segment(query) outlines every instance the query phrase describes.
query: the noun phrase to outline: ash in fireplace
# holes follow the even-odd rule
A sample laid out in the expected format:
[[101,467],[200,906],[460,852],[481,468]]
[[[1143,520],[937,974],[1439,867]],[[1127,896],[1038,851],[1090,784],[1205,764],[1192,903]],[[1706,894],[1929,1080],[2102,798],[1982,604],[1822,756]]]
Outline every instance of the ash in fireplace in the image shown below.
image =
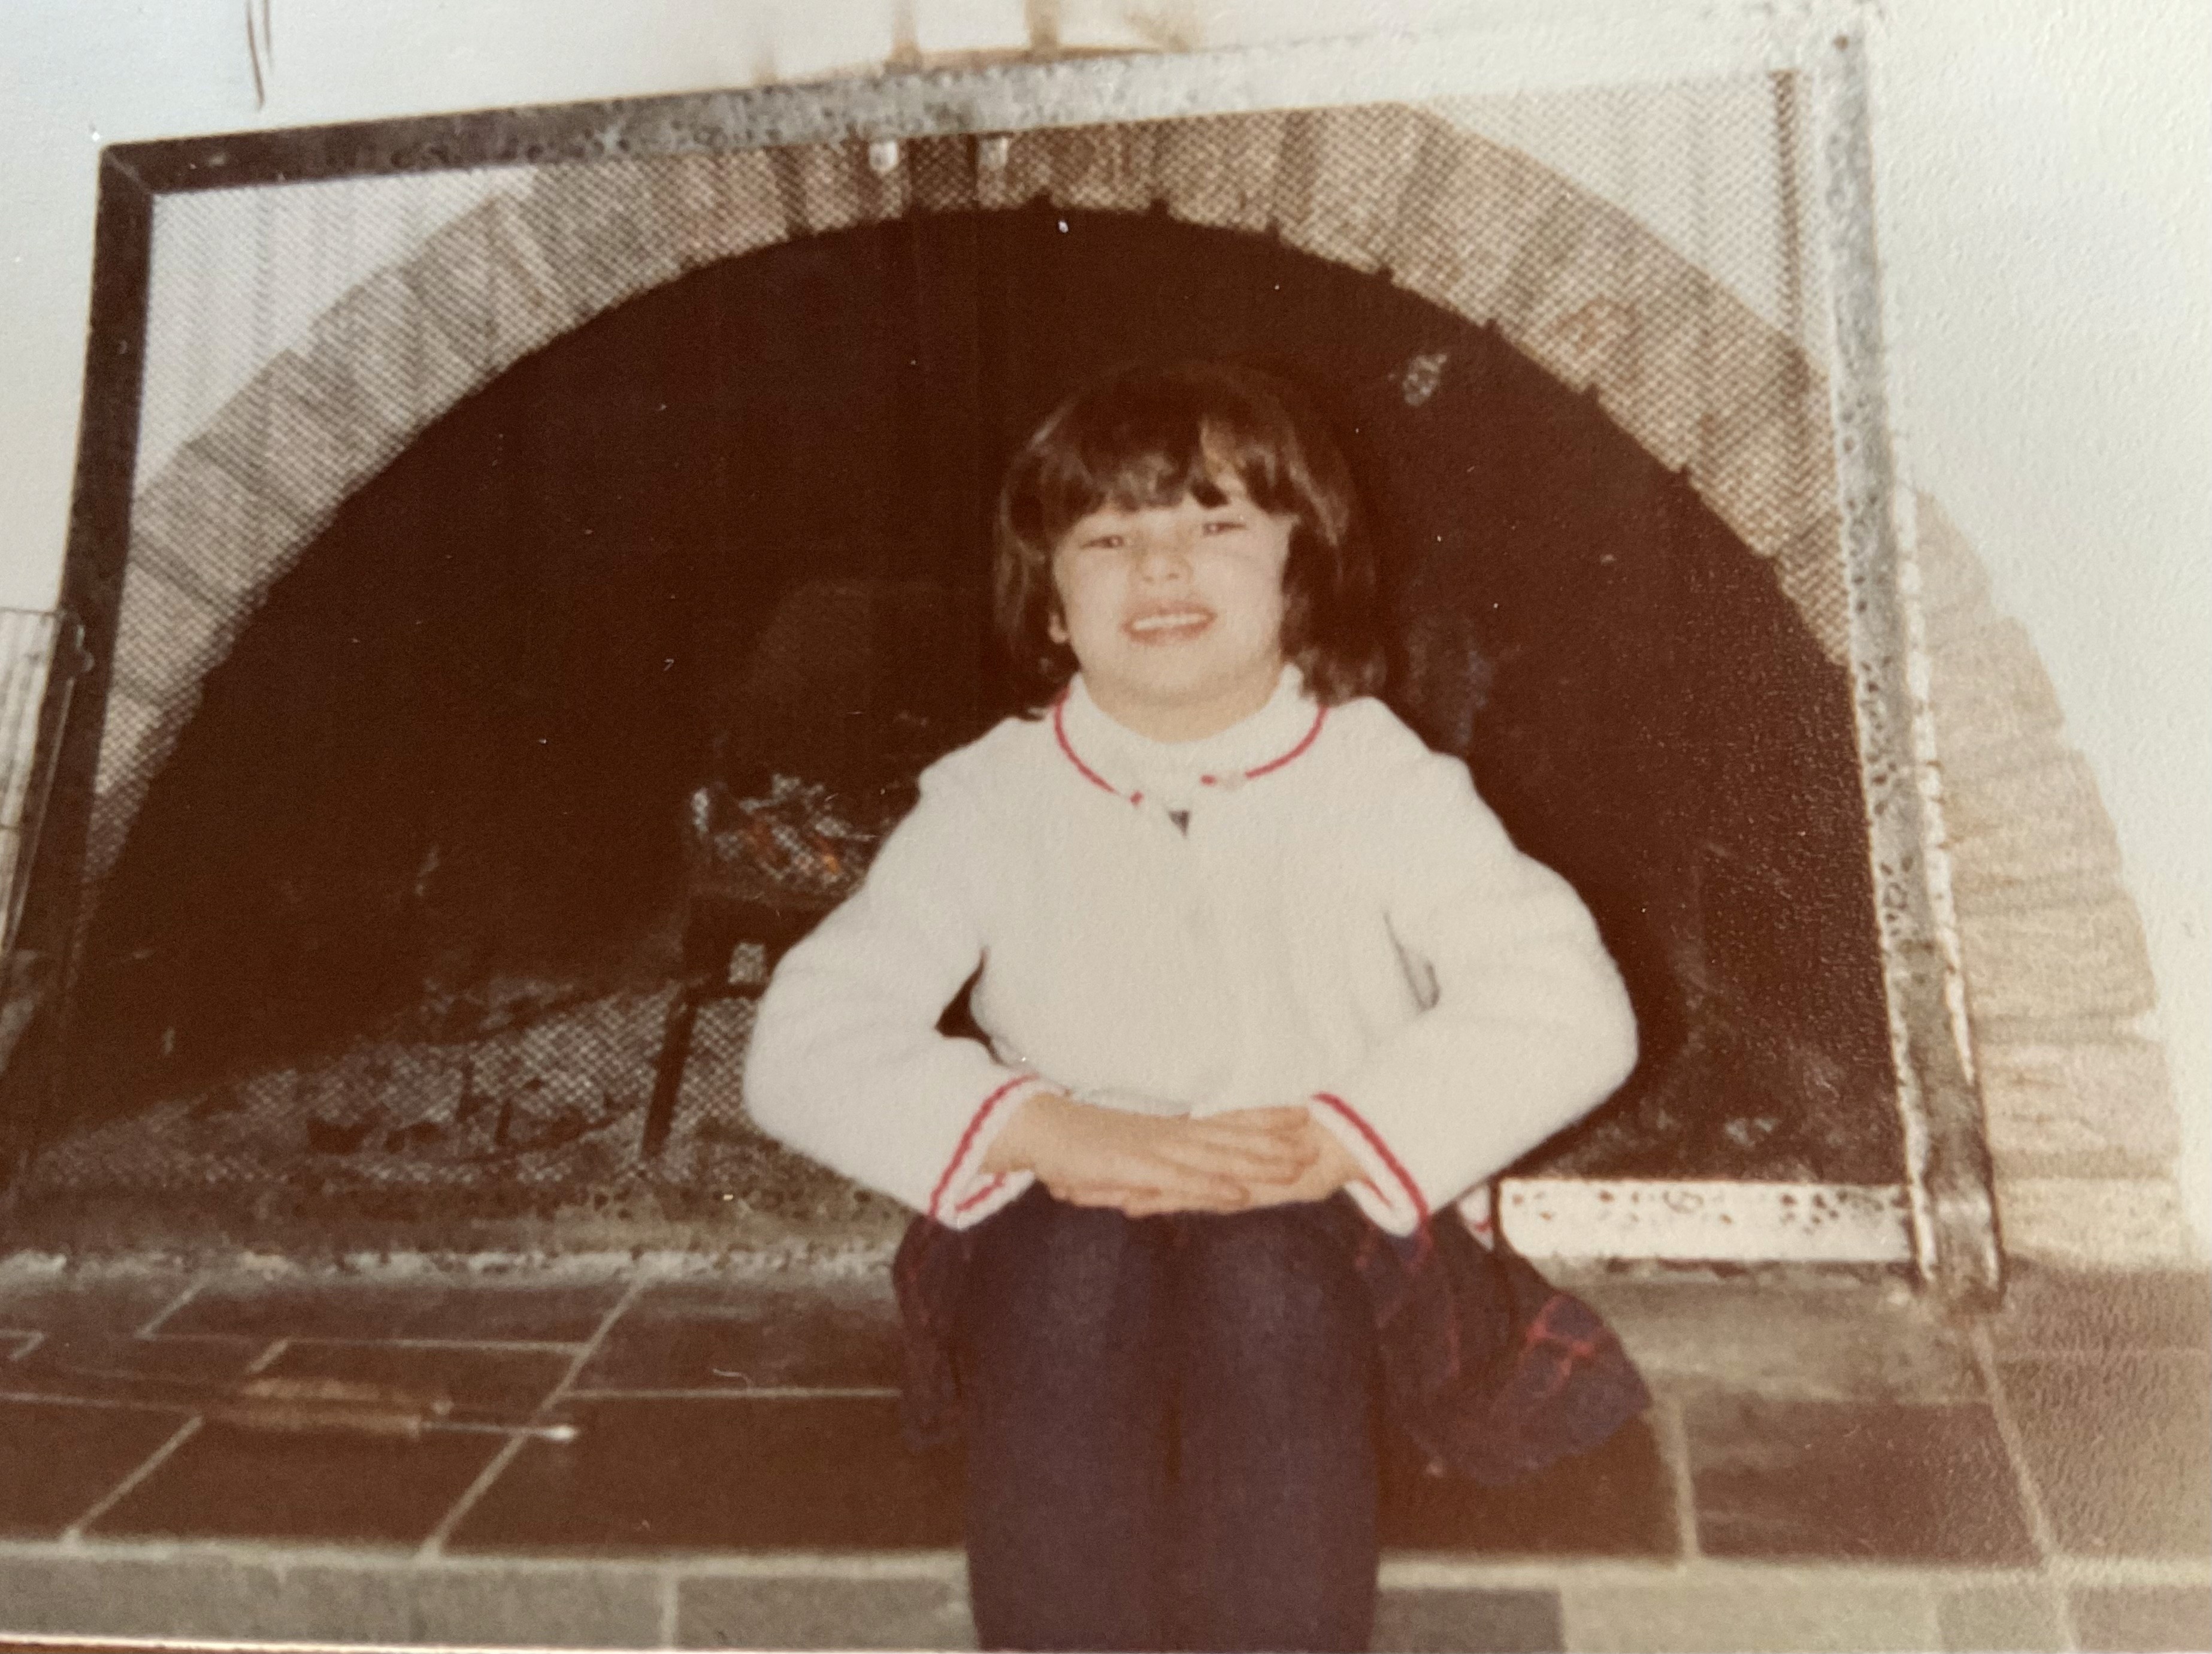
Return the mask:
[[658,1160],[647,1164],[637,1151],[673,988],[594,994],[557,982],[501,981],[485,992],[487,1027],[472,1038],[385,1037],[362,1041],[331,1059],[234,1077],[53,1146],[40,1160],[38,1183],[50,1188],[106,1191],[281,1190],[304,1196],[392,1190],[605,1192],[672,1191],[774,1218],[846,1216],[867,1200],[841,1181],[785,1153],[744,1121],[738,1084],[753,1007],[744,1000],[719,1001],[701,1009],[673,1129]]

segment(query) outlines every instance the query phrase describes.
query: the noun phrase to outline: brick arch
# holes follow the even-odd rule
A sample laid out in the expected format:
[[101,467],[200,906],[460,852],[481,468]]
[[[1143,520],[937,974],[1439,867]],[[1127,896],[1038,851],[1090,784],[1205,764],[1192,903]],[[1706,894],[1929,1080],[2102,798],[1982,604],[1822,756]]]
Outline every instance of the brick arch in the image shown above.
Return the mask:
[[1936,728],[1950,887],[1977,1072],[2008,1254],[2100,1265],[2172,1265],[2194,1253],[2172,1170],[2179,1148],[2179,1123],[2162,1049],[2141,1029],[2158,995],[2140,915],[2124,884],[2118,842],[2086,759],[2065,741],[2057,697],[2025,629],[1996,609],[1979,557],[1935,500],[1920,496],[1913,569]]
[[[1376,273],[1504,336],[1689,479],[1780,583],[1830,658],[1844,661],[1850,611],[1839,559],[1826,382],[1796,344],[1633,219],[1516,151],[1407,108],[1357,108],[908,142],[896,155],[859,143],[544,167],[526,195],[491,198],[338,301],[301,346],[278,356],[138,493],[86,876],[106,877],[146,789],[253,605],[346,499],[455,402],[566,331],[692,268],[803,236],[916,212],[1052,204],[1112,212],[1165,211],[1190,223],[1277,234],[1293,248]],[[2136,1225],[2116,1251],[2171,1250],[2143,1213],[2143,1189],[2162,1189],[2172,1231],[2174,1121],[2160,1050],[2131,1028],[2155,997],[2140,923],[2120,881],[2116,842],[2084,763],[2060,739],[2057,705],[2025,634],[1991,607],[1978,559],[1924,499],[1917,578],[1951,845],[1955,921],[2006,1224],[2012,1247],[2115,1256],[2114,1225]],[[2084,1202],[2085,1177],[2109,1196]]]
[[319,319],[304,344],[276,357],[137,495],[106,733],[97,775],[87,875],[97,882],[112,864],[146,788],[193,712],[200,681],[220,660],[267,587],[287,570],[339,505],[445,410],[520,359],[610,307],[696,267],[799,237],[925,211],[1018,207],[1042,198],[1073,210],[1167,213],[1195,224],[1267,234],[1320,258],[1374,271],[1501,335],[1566,382],[1589,392],[1647,450],[1689,475],[1707,502],[1755,553],[1773,560],[1782,586],[1832,659],[1845,656],[1847,602],[1836,544],[1826,386],[1795,344],[1628,216],[1519,153],[1417,110],[1389,107],[1223,116],[1177,122],[909,141],[894,158],[862,143],[652,158],[541,169],[526,195],[495,198],[434,234],[405,262],[367,279]]
[[[112,866],[147,786],[192,714],[198,690],[257,603],[349,496],[449,407],[521,358],[603,311],[695,268],[799,237],[925,211],[1018,207],[1043,198],[1068,209],[1169,214],[1194,224],[1267,234],[1313,255],[1375,272],[1500,335],[1567,384],[1589,393],[1647,451],[1686,472],[1711,508],[1762,558],[1832,660],[1847,655],[1848,601],[1838,541],[1826,385],[1797,344],[1630,216],[1524,155],[1423,112],[1393,107],[1223,116],[1174,122],[910,141],[895,153],[860,143],[618,161],[541,169],[526,195],[496,198],[435,233],[404,263],[368,278],[319,319],[304,344],[276,358],[137,496],[108,721],[97,779],[87,875],[96,883]],[[1978,1027],[2017,1031],[2043,1015],[2119,1024],[2148,1004],[2150,974],[2094,789],[2039,709],[2022,747],[2021,700],[2048,696],[2031,648],[1977,598],[1929,632],[1940,741],[1960,755],[1958,915]],[[1971,552],[1939,533],[1928,563],[1935,587],[1976,590]],[[2055,958],[2078,922],[2094,926],[2097,970]],[[2109,1042],[2082,1061],[2144,1065],[2142,1052]],[[2034,1046],[2045,1069],[2075,1060]],[[2048,873],[2087,859],[2071,884]]]

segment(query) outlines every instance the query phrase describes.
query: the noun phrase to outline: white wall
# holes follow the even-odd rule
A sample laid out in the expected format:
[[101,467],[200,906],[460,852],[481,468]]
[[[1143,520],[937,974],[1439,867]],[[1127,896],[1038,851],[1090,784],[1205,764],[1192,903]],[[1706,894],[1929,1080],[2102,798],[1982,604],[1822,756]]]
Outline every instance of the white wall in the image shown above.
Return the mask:
[[[1941,497],[1990,565],[2000,605],[2028,625],[2112,810],[2162,988],[2162,1021],[2187,1133],[2191,1209],[2201,1237],[2212,1223],[2212,6],[2204,0],[1891,0],[1882,85],[1887,253],[1908,380],[1907,440],[1919,483]],[[0,605],[49,607],[57,592],[73,458],[99,145],[216,131],[700,88],[871,66],[905,43],[929,52],[1020,48],[1030,14],[1056,13],[1062,45],[1222,43],[1444,21],[1475,0],[480,0],[464,7],[436,0],[271,0],[266,106],[258,111],[240,0],[0,0]]]
[[2212,5],[2196,0],[1904,0],[1893,9],[1881,107],[1889,240],[1885,250],[1908,381],[1904,423],[1917,472],[1990,564],[1996,603],[2027,626],[2118,827],[2128,885],[2143,916],[2160,986],[2160,1024],[2182,1110],[2185,1194],[2200,1246],[2212,1231]]

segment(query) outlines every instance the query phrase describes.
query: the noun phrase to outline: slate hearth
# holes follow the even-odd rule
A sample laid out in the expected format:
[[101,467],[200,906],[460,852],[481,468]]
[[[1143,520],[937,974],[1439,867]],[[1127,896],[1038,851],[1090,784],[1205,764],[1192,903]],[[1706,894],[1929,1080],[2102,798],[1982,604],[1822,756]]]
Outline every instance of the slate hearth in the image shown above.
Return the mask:
[[[0,1631],[641,1645],[956,1646],[966,1644],[957,1455],[909,1456],[896,1439],[896,1335],[887,1293],[872,1279],[721,1278],[645,1265],[625,1275],[252,1274],[109,1266],[41,1276],[23,1264],[0,1270]],[[2026,1276],[2003,1313],[1979,1323],[1948,1323],[1893,1281],[1784,1277],[1732,1282],[1600,1277],[1587,1281],[1647,1366],[1659,1404],[1607,1448],[1522,1488],[1489,1493],[1428,1478],[1395,1457],[1386,1479],[1386,1588],[1376,1646],[1407,1649],[2212,1646],[2212,1319],[2203,1276]],[[249,1374],[361,1379],[450,1396],[460,1416],[577,1425],[573,1443],[433,1430],[414,1441],[249,1430],[195,1414],[203,1391]]]

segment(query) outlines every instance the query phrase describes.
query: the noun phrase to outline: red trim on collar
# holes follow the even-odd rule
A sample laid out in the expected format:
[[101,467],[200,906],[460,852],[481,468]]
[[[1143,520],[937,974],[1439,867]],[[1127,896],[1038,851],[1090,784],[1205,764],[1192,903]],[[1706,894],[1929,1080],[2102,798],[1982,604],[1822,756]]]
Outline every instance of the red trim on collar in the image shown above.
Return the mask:
[[1247,770],[1243,777],[1248,781],[1272,772],[1286,765],[1302,755],[1312,746],[1318,738],[1328,715],[1328,708],[1317,708],[1316,718],[1304,738],[1289,751],[1268,763]]
[[[1117,797],[1127,797],[1133,805],[1140,805],[1144,796],[1141,792],[1125,795],[1087,764],[1074,750],[1065,728],[1064,708],[1070,691],[1065,689],[1053,704],[1052,721],[1055,740],[1066,757],[1087,781]],[[1292,747],[1273,759],[1243,772],[1240,780],[1249,781],[1280,769],[1309,751],[1318,739],[1329,710],[1324,706],[1316,708],[1316,717],[1305,733]],[[1199,777],[1201,786],[1218,786],[1220,777],[1208,773]]]
[[1064,724],[1064,711],[1068,692],[1064,690],[1053,705],[1053,724],[1054,735],[1060,750],[1083,776],[1102,789],[1120,797],[1119,791],[1086,764],[1075,751],[1066,735]]

